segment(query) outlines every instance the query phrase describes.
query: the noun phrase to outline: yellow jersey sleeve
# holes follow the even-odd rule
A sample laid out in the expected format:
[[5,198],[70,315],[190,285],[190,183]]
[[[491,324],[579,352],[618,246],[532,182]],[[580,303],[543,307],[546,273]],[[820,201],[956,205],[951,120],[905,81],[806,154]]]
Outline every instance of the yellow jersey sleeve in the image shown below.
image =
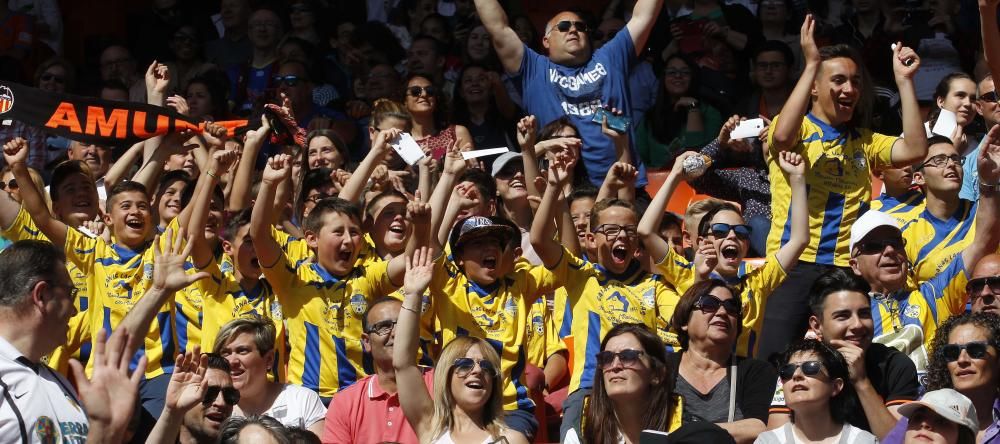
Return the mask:
[[766,260],[763,265],[747,274],[744,280],[741,293],[742,317],[742,330],[737,340],[736,355],[743,357],[754,357],[761,332],[768,297],[787,278],[787,273],[781,266],[775,255],[771,255]]
[[664,258],[660,263],[655,264],[655,272],[663,277],[669,283],[673,285],[677,292],[683,294],[694,283],[695,275],[694,264],[676,253],[672,248],[668,248],[668,252]]
[[48,241],[48,238],[37,227],[27,210],[22,206],[19,210],[15,218],[9,227],[5,227],[2,232],[2,236],[12,242],[16,242],[22,240],[43,240]]
[[67,227],[66,240],[64,251],[67,261],[75,265],[80,272],[89,275],[92,273],[97,253],[98,244],[104,245],[103,241],[96,238],[92,238],[85,235],[75,228]]
[[296,266],[302,263],[309,262],[314,256],[313,252],[309,247],[305,239],[296,238],[272,225],[271,230],[272,236],[276,241],[285,255],[286,259],[291,266]]
[[864,145],[868,160],[872,166],[872,171],[878,171],[884,169],[893,167],[891,156],[893,146],[900,137],[886,135],[868,130],[862,130],[862,135],[869,140]]

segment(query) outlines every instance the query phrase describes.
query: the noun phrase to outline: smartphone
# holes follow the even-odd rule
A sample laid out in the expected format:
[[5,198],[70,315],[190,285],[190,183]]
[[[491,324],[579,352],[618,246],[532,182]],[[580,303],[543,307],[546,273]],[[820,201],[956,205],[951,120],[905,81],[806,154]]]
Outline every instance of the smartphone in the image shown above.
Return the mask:
[[623,133],[627,131],[631,123],[631,119],[623,115],[616,115],[603,108],[596,108],[592,121],[601,125],[606,115],[608,122],[608,127],[620,133]]
[[639,444],[664,444],[668,443],[668,433],[660,431],[652,430],[643,430],[640,435]]
[[390,142],[390,145],[408,165],[413,165],[426,156],[421,148],[409,133],[401,133],[399,137]]
[[745,120],[739,123],[730,134],[730,139],[736,139],[755,138],[759,136],[760,132],[764,127],[764,120],[760,118]]

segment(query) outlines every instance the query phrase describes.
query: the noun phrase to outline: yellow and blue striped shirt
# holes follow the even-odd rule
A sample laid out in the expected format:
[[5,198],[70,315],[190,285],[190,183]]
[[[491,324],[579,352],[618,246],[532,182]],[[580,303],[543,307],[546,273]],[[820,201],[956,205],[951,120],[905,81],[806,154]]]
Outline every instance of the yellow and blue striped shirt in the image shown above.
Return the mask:
[[945,270],[957,255],[973,242],[975,235],[975,215],[978,207],[977,203],[962,199],[955,212],[948,220],[938,219],[926,209],[902,227],[902,233],[906,243],[905,249],[913,271],[914,280],[918,283],[926,281]]
[[888,214],[896,219],[900,227],[919,217],[921,213],[925,210],[925,194],[919,190],[911,189],[898,198],[883,193],[877,198],[871,201],[870,205],[870,209]]

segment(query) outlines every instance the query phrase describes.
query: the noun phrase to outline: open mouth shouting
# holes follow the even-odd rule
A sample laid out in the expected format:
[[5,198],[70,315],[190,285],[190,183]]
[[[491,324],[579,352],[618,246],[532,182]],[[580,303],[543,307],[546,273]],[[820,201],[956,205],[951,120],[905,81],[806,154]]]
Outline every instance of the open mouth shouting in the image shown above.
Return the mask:
[[740,257],[739,246],[734,243],[725,243],[721,248],[720,252],[722,257],[726,263],[733,264],[740,262]]
[[614,244],[611,249],[611,255],[613,263],[617,265],[625,265],[630,261],[631,255],[629,254],[627,246],[623,242],[619,242]]
[[137,216],[130,216],[125,219],[125,224],[127,228],[137,231],[142,231],[144,228],[144,221],[141,217]]
[[483,258],[481,265],[483,268],[496,270],[498,261],[497,256],[493,255],[488,255]]

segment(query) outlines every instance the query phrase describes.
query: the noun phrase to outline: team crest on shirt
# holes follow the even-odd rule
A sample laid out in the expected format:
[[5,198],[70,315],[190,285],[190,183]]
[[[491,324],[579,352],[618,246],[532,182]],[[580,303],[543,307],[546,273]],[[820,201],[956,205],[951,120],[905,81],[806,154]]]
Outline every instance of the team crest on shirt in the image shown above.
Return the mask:
[[918,305],[910,304],[903,311],[903,316],[914,319],[917,319],[920,315],[920,308]]
[[364,314],[367,309],[367,302],[365,298],[362,294],[354,294],[350,299],[350,305],[355,314],[360,316]]
[[228,261],[223,261],[220,267],[220,271],[224,274],[232,274],[234,269],[232,262]]
[[517,306],[515,300],[512,298],[506,301],[504,308],[505,312],[507,312],[512,317],[516,315],[517,311]]
[[534,333],[540,336],[544,334],[544,321],[542,316],[538,315],[532,317],[531,324],[532,329]]
[[421,314],[425,314],[430,308],[431,304],[431,300],[429,294],[425,293],[424,293],[421,298]]
[[41,416],[35,423],[34,430],[39,442],[43,444],[57,444],[58,439],[55,422],[50,418],[46,416]]
[[148,262],[144,264],[143,269],[143,279],[150,280],[152,279],[153,275],[153,264]]
[[855,169],[861,170],[866,169],[867,163],[863,153],[859,151],[855,152],[852,160],[854,165]]
[[272,319],[276,323],[280,323],[283,318],[282,308],[279,302],[275,300],[271,303],[270,308],[270,315]]
[[655,288],[649,288],[643,293],[642,298],[642,306],[644,310],[652,310],[655,306]]

